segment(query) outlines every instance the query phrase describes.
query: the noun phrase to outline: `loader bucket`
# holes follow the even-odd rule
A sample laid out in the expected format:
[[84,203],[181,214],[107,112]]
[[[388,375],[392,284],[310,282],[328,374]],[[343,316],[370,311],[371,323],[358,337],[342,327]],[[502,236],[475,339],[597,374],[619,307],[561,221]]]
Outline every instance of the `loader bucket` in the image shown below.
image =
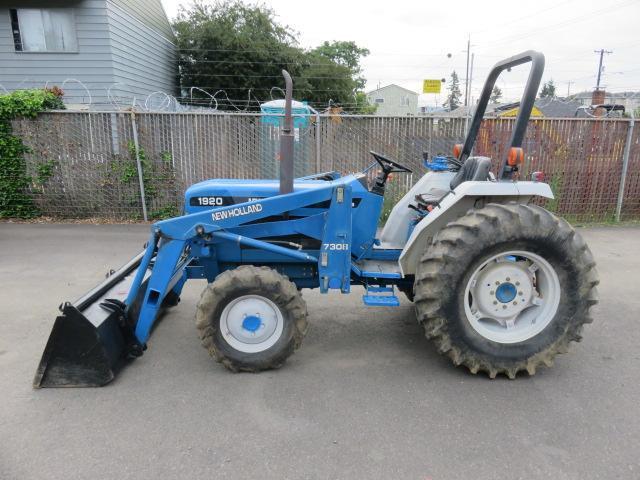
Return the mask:
[[131,335],[124,324],[123,310],[117,307],[127,296],[144,252],[142,252],[117,271],[111,273],[106,280],[75,302],[62,304],[61,313],[56,319],[36,373],[33,384],[35,388],[52,387],[92,387],[104,385],[112,381],[127,355],[127,342]]

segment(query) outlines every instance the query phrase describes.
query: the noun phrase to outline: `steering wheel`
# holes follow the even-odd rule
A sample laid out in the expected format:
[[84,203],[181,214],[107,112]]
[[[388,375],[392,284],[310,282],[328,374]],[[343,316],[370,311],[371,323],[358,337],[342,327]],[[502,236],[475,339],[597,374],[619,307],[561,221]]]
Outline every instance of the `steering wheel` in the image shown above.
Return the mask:
[[412,173],[412,170],[374,151],[370,151],[370,153],[381,167],[386,176],[391,173]]

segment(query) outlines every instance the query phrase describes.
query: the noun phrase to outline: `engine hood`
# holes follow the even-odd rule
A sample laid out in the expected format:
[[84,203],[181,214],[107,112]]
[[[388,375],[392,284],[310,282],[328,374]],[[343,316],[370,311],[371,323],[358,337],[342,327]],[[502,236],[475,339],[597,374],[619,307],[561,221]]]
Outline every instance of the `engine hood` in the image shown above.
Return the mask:
[[[271,180],[257,179],[211,179],[193,185],[185,191],[185,213],[194,213],[207,208],[227,206],[277,195],[279,191],[279,181],[275,179]],[[325,180],[301,180],[294,181],[294,191],[300,191],[317,188],[327,184]]]

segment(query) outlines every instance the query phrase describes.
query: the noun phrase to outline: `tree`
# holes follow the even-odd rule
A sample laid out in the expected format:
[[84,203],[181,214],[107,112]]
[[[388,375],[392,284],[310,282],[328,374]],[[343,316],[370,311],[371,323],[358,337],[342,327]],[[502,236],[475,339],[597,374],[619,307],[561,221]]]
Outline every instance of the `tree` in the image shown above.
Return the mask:
[[355,101],[355,107],[352,113],[366,115],[371,115],[375,113],[377,109],[377,105],[369,103],[367,96],[364,92],[358,92],[354,95]]
[[454,69],[451,75],[451,79],[448,86],[449,94],[443,106],[450,111],[455,110],[460,104],[460,100],[462,95],[460,90],[459,79],[457,74]]
[[336,42],[325,42],[320,46],[307,52],[302,74],[297,84],[297,94],[306,99],[311,99],[324,105],[333,104],[342,105],[345,110],[357,110],[360,106],[354,96],[364,88],[365,80],[361,76],[360,58],[369,54],[368,50],[357,46],[354,42],[340,41]]
[[[274,12],[263,6],[249,6],[237,1],[227,1],[208,4],[201,0],[195,0],[189,9],[183,7],[173,25],[176,36],[176,43],[179,50],[179,68],[182,91],[197,87],[213,95],[217,90],[225,90],[231,99],[245,98],[249,89],[259,98],[269,98],[271,88],[282,84],[281,68],[286,68],[294,76],[299,75],[301,71],[302,52],[295,45],[295,39],[286,27],[276,22]],[[194,90],[194,97],[209,98],[204,93]]]
[[359,90],[363,89],[365,85],[365,79],[360,76],[362,72],[360,64],[361,58],[367,56],[371,52],[367,49],[358,47],[353,41],[340,41],[328,42],[326,41],[321,45],[311,51],[329,59],[337,64],[348,68],[357,86],[355,87]]
[[502,93],[501,89],[497,86],[494,86],[490,98],[490,102],[493,103],[498,103],[499,99],[502,97]]
[[179,71],[182,93],[210,104],[210,96],[222,91],[216,96],[219,108],[233,109],[232,104],[244,105],[250,97],[252,110],[258,109],[259,102],[271,99],[272,88],[283,86],[281,70],[286,69],[293,77],[295,98],[317,104],[327,105],[330,100],[356,110],[361,106],[353,98],[364,86],[364,80],[361,76],[360,59],[370,52],[349,41],[325,42],[317,48],[306,51],[299,47],[295,34],[290,27],[278,23],[274,11],[263,5],[247,5],[237,0],[226,0],[207,3],[203,0],[196,0],[188,7],[182,7],[173,25],[179,54]]
[[552,79],[548,80],[550,81],[544,83],[542,89],[540,93],[540,98],[555,97],[556,92],[556,88],[554,83]]

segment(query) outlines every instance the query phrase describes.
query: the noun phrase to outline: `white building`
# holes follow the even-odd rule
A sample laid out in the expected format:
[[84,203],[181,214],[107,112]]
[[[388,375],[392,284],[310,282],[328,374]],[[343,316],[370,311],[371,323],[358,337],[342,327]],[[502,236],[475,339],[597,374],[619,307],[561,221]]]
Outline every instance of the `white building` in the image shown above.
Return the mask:
[[[626,112],[634,111],[640,108],[640,92],[636,91],[618,92],[612,92],[606,91],[605,93],[604,104],[613,104],[624,105]],[[572,96],[569,98],[574,99],[583,105],[591,105],[593,92],[581,92]]]
[[367,98],[370,104],[378,106],[375,115],[386,116],[415,116],[418,111],[418,94],[412,91],[394,84],[391,84],[367,93]]

